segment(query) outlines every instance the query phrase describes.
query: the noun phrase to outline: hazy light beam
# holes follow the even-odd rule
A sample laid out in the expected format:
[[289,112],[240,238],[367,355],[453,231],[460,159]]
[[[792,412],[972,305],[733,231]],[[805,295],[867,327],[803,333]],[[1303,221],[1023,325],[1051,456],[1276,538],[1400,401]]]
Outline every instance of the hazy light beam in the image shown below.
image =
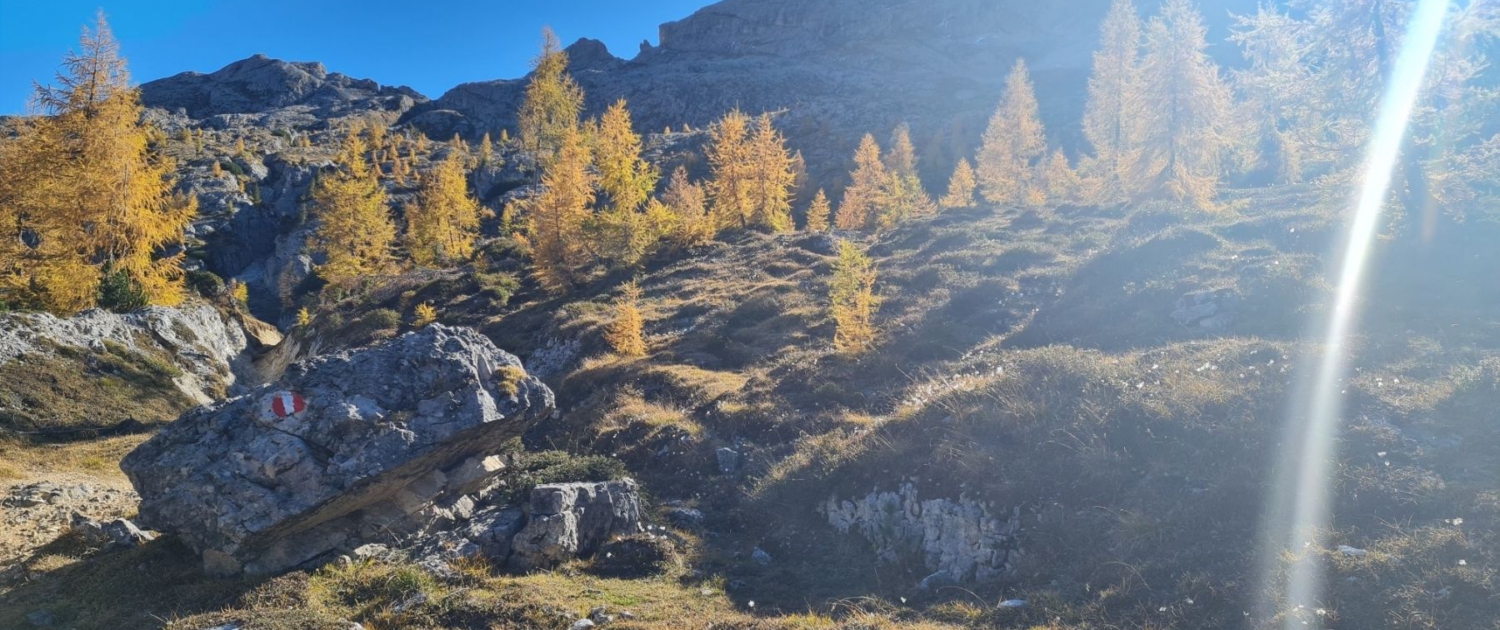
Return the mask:
[[[1304,610],[1315,609],[1322,594],[1322,565],[1316,554],[1302,553],[1305,544],[1322,545],[1321,535],[1330,521],[1330,470],[1336,454],[1336,442],[1342,409],[1341,383],[1349,367],[1349,340],[1356,327],[1360,294],[1370,253],[1410,117],[1436,45],[1451,0],[1420,0],[1383,96],[1368,151],[1352,223],[1347,234],[1334,306],[1327,322],[1323,350],[1304,406],[1306,424],[1303,430],[1290,436],[1300,441],[1288,450],[1296,460],[1284,462],[1286,469],[1295,471],[1289,521],[1277,528],[1289,537],[1282,548],[1298,554],[1280,594],[1285,607],[1306,606]],[[1303,620],[1288,614],[1283,627],[1304,630]]]

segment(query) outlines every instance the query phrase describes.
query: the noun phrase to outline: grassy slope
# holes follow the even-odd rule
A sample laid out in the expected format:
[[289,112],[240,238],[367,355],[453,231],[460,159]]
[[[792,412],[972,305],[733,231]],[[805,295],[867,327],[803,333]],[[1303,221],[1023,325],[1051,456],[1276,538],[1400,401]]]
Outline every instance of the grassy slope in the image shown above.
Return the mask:
[[[525,356],[555,338],[581,340],[583,359],[550,379],[565,413],[527,438],[530,446],[617,456],[659,501],[680,500],[705,510],[712,534],[686,550],[686,566],[653,580],[623,581],[586,577],[587,564],[525,578],[472,574],[464,584],[434,584],[383,566],[325,570],[263,585],[205,582],[164,542],[137,552],[171,566],[139,585],[150,593],[90,604],[96,615],[122,610],[191,616],[177,628],[255,617],[269,629],[348,618],[376,627],[544,626],[611,600],[641,616],[638,627],[678,627],[712,619],[737,627],[819,627],[835,616],[850,625],[927,622],[1010,628],[1195,628],[1269,624],[1256,610],[1258,522],[1297,364],[1311,348],[1300,340],[1326,293],[1321,255],[1335,239],[1338,207],[1302,190],[1276,189],[1242,194],[1224,216],[1187,215],[1164,208],[952,212],[881,237],[872,247],[882,273],[884,343],[864,358],[831,353],[832,327],[822,304],[830,261],[813,237],[748,234],[646,270],[641,278],[652,354],[639,360],[609,356],[600,339],[610,300],[625,274],[604,278],[561,300],[512,290],[499,274],[427,274],[399,279],[339,306],[346,344],[383,336],[420,301],[435,301],[447,322],[476,325],[507,348]],[[1428,247],[1399,238],[1383,241],[1370,289],[1342,444],[1334,539],[1373,552],[1360,558],[1335,557],[1324,625],[1337,628],[1492,628],[1500,615],[1500,584],[1496,583],[1500,442],[1486,415],[1497,403],[1500,286],[1478,282],[1476,270],[1496,268],[1493,225],[1449,227]],[[860,540],[835,535],[811,508],[819,500],[889,487],[916,478],[923,497],[969,495],[1022,511],[1024,561],[1014,579],[963,590],[917,593],[922,567],[876,565]],[[103,558],[61,568],[0,601],[0,626],[45,601],[78,601],[91,584],[141,562]],[[1168,317],[1178,296],[1190,290],[1237,289],[1243,303],[1230,335],[1214,336],[1179,326]],[[717,475],[713,452],[727,444],[745,453],[747,475],[736,480]],[[428,605],[392,612],[414,590],[431,590]],[[764,569],[743,559],[757,545],[777,559]],[[1020,612],[993,606],[1016,595],[1033,601]],[[355,314],[375,306],[393,311],[368,320]]]

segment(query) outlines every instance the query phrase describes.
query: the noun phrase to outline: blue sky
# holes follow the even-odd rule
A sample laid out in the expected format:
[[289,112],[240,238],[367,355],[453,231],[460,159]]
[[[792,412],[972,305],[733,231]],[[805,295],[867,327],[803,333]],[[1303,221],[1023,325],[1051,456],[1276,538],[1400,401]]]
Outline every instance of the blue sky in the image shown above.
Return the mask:
[[642,39],[657,43],[657,25],[687,16],[712,0],[430,0],[418,2],[379,0],[0,0],[0,114],[23,112],[34,80],[50,81],[64,52],[76,46],[81,26],[91,22],[96,9],[104,9],[138,83],[190,70],[209,72],[256,53],[293,61],[322,61],[329,70],[393,85],[408,85],[433,98],[461,82],[523,76],[537,48],[541,26],[551,25],[566,45],[581,37],[600,39],[619,57],[634,58]]

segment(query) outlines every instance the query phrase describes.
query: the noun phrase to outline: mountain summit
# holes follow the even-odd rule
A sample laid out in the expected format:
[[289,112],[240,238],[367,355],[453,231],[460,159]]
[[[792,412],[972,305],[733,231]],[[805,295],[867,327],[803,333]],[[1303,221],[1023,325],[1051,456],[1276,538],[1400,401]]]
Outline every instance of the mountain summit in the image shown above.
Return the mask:
[[257,54],[211,73],[187,72],[143,84],[141,88],[142,102],[148,107],[183,111],[190,117],[200,119],[227,114],[259,114],[287,108],[304,109],[319,117],[342,116],[361,111],[402,111],[428,99],[409,87],[383,86],[369,79],[357,79],[338,73],[331,73],[319,62],[288,62]]

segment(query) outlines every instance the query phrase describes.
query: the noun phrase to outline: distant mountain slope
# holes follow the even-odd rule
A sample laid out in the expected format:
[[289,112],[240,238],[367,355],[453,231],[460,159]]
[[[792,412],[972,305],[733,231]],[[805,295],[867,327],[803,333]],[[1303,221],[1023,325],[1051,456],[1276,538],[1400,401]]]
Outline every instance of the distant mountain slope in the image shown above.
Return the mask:
[[[910,122],[932,185],[945,181],[953,161],[972,150],[999,99],[1007,70],[1020,57],[1032,68],[1050,137],[1065,146],[1076,149],[1087,74],[1108,0],[1043,3],[985,0],[823,0],[725,0],[660,28],[660,46],[646,46],[629,62],[612,57],[599,41],[583,40],[570,47],[574,75],[587,93],[587,112],[594,115],[619,98],[627,98],[640,128],[655,131],[669,125],[705,126],[736,105],[750,113],[787,110],[780,123],[795,148],[802,150],[815,177],[839,178],[861,135],[868,131],[884,142],[897,123]],[[457,133],[472,137],[514,126],[525,83],[522,79],[461,84],[434,101],[414,107],[403,119],[439,139]],[[1254,10],[1248,0],[1234,0],[1209,17],[1216,24],[1227,22],[1228,12]]]

